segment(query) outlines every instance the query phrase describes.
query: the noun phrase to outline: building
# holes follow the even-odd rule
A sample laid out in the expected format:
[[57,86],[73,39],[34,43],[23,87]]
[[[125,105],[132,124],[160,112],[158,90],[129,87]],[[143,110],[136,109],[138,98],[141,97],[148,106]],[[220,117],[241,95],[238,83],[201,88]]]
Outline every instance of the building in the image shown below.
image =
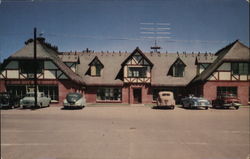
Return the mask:
[[[249,48],[237,40],[214,54],[210,53],[144,53],[137,47],[132,53],[124,52],[95,52],[87,50],[82,52],[65,52],[59,53],[56,48],[45,42],[43,38],[37,39],[37,57],[39,61],[38,77],[39,91],[43,91],[48,96],[52,97],[53,101],[61,104],[63,100],[68,92],[80,92],[84,94],[88,103],[151,103],[155,101],[158,92],[162,90],[169,90],[174,92],[175,98],[178,103],[182,97],[191,93],[199,96],[203,96],[211,100],[215,99],[218,94],[225,92],[231,92],[237,94],[243,104],[249,103],[249,80],[250,82]],[[20,95],[25,94],[32,86],[33,80],[32,68],[33,50],[33,42],[31,39],[23,48],[15,53],[5,60],[2,66],[0,76],[0,85],[1,91],[10,91]]]

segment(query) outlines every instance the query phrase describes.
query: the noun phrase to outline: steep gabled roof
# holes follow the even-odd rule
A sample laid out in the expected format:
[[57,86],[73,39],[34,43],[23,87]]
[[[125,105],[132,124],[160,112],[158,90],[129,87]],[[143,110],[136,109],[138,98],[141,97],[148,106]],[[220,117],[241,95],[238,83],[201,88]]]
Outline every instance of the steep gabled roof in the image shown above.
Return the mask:
[[95,56],[93,60],[88,64],[89,66],[96,65],[96,63],[102,66],[103,68],[104,66],[100,60],[99,60],[97,56]]
[[[100,85],[105,86],[110,86],[114,85],[119,86],[123,86],[123,81],[119,78],[117,78],[119,73],[123,73],[122,66],[121,64],[131,55],[131,53],[123,52],[76,52],[80,59],[80,63],[78,66],[77,72],[89,86],[93,85],[96,86]],[[198,55],[197,53],[192,54],[190,53],[183,54],[171,53],[143,53],[146,58],[144,59],[150,59],[151,63],[155,65],[152,68],[152,75],[151,80],[152,80],[151,84],[154,86],[185,86],[195,77],[196,73],[196,69],[195,60]],[[94,77],[86,75],[90,62],[97,56],[102,63],[105,67],[102,72],[102,76],[98,77]],[[171,66],[176,60],[179,57],[186,65],[185,70],[184,77],[179,77],[167,76],[167,72]],[[200,56],[204,56],[204,53],[200,53],[199,57]]]
[[[79,84],[85,84],[81,77],[79,76],[75,73],[67,66],[65,65],[59,57],[58,54],[60,54],[56,51],[48,47],[44,44],[38,40],[37,41],[37,59],[40,60],[50,60],[64,73],[65,73],[66,76],[73,81]],[[28,59],[32,60],[34,57],[34,41],[27,43],[23,48],[19,50],[8,58],[7,60],[30,60]]]
[[136,49],[123,61],[121,65],[124,66],[127,62],[127,61],[131,59],[134,54],[138,53],[148,62],[150,66],[151,66],[155,65],[147,58],[149,57],[146,57],[144,53],[138,48],[140,47],[136,47]]
[[223,62],[232,61],[236,61],[249,62],[250,58],[249,48],[237,40],[236,41],[230,44],[216,52],[217,58],[212,64],[208,66],[208,68],[203,71],[200,75],[195,77],[190,83],[192,83],[198,81],[203,81],[207,79]]
[[176,64],[183,64],[185,66],[187,65],[182,61],[180,57],[178,57],[174,62],[172,66],[174,66]]

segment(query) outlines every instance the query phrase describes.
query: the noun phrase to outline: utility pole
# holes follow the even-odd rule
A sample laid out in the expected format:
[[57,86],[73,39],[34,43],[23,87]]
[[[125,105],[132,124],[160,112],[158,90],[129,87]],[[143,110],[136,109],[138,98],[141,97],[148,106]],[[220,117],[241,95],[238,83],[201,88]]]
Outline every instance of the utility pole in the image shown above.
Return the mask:
[[36,28],[34,28],[34,87],[35,87],[34,89],[35,93],[34,91],[35,105],[33,106],[37,107],[38,106],[37,101],[37,50],[36,45],[37,47],[36,42],[37,42],[36,39],[37,39],[36,36],[36,31],[37,33]]

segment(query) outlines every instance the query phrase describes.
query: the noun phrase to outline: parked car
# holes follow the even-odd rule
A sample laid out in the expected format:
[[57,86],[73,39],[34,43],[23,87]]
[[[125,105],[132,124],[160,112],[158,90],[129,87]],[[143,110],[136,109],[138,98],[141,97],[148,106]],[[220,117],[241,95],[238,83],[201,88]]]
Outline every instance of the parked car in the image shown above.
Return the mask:
[[19,102],[20,98],[18,96],[10,94],[11,93],[5,92],[0,92],[0,108],[14,108],[19,107]]
[[[25,97],[20,100],[20,106],[23,108],[27,108],[34,107],[35,105],[35,94],[34,92],[30,92],[26,94]],[[51,98],[45,96],[43,92],[37,92],[37,103],[38,107],[48,107],[50,105],[51,99]]]
[[172,109],[176,108],[175,107],[175,102],[173,94],[173,92],[169,91],[161,91],[158,93],[157,102],[157,107],[161,107],[163,106],[168,107]]
[[201,97],[196,97],[192,95],[189,96],[181,99],[182,105],[185,108],[202,108],[200,107],[207,109],[210,107],[212,107],[211,103],[206,99]]
[[83,108],[86,104],[86,100],[85,98],[82,94],[78,93],[68,93],[66,97],[63,102],[64,108],[75,107]]
[[213,103],[213,107],[216,108],[227,108],[234,107],[235,109],[239,109],[239,108],[242,104],[241,105],[240,101],[235,94],[228,93],[224,93],[217,97],[218,98],[214,100]]

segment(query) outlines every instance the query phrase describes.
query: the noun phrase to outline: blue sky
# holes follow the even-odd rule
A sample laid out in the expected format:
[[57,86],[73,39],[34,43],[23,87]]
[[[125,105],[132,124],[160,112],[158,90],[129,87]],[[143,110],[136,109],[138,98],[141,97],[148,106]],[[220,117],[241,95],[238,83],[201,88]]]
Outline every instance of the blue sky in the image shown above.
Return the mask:
[[[141,28],[150,26],[142,23],[170,23],[170,27],[168,39],[159,39],[158,43],[162,48],[161,52],[184,52],[214,52],[228,44],[238,39],[248,46],[249,42],[249,3],[245,0],[0,0],[0,51],[1,61],[16,51],[24,46],[24,41],[33,37],[33,28],[37,27],[38,33],[42,32],[47,41],[58,46],[59,51],[81,51],[87,48],[96,51],[132,51],[138,46],[145,52],[150,51],[150,46],[154,45],[154,39],[144,39]],[[153,25],[153,27],[158,27],[158,25]]]

